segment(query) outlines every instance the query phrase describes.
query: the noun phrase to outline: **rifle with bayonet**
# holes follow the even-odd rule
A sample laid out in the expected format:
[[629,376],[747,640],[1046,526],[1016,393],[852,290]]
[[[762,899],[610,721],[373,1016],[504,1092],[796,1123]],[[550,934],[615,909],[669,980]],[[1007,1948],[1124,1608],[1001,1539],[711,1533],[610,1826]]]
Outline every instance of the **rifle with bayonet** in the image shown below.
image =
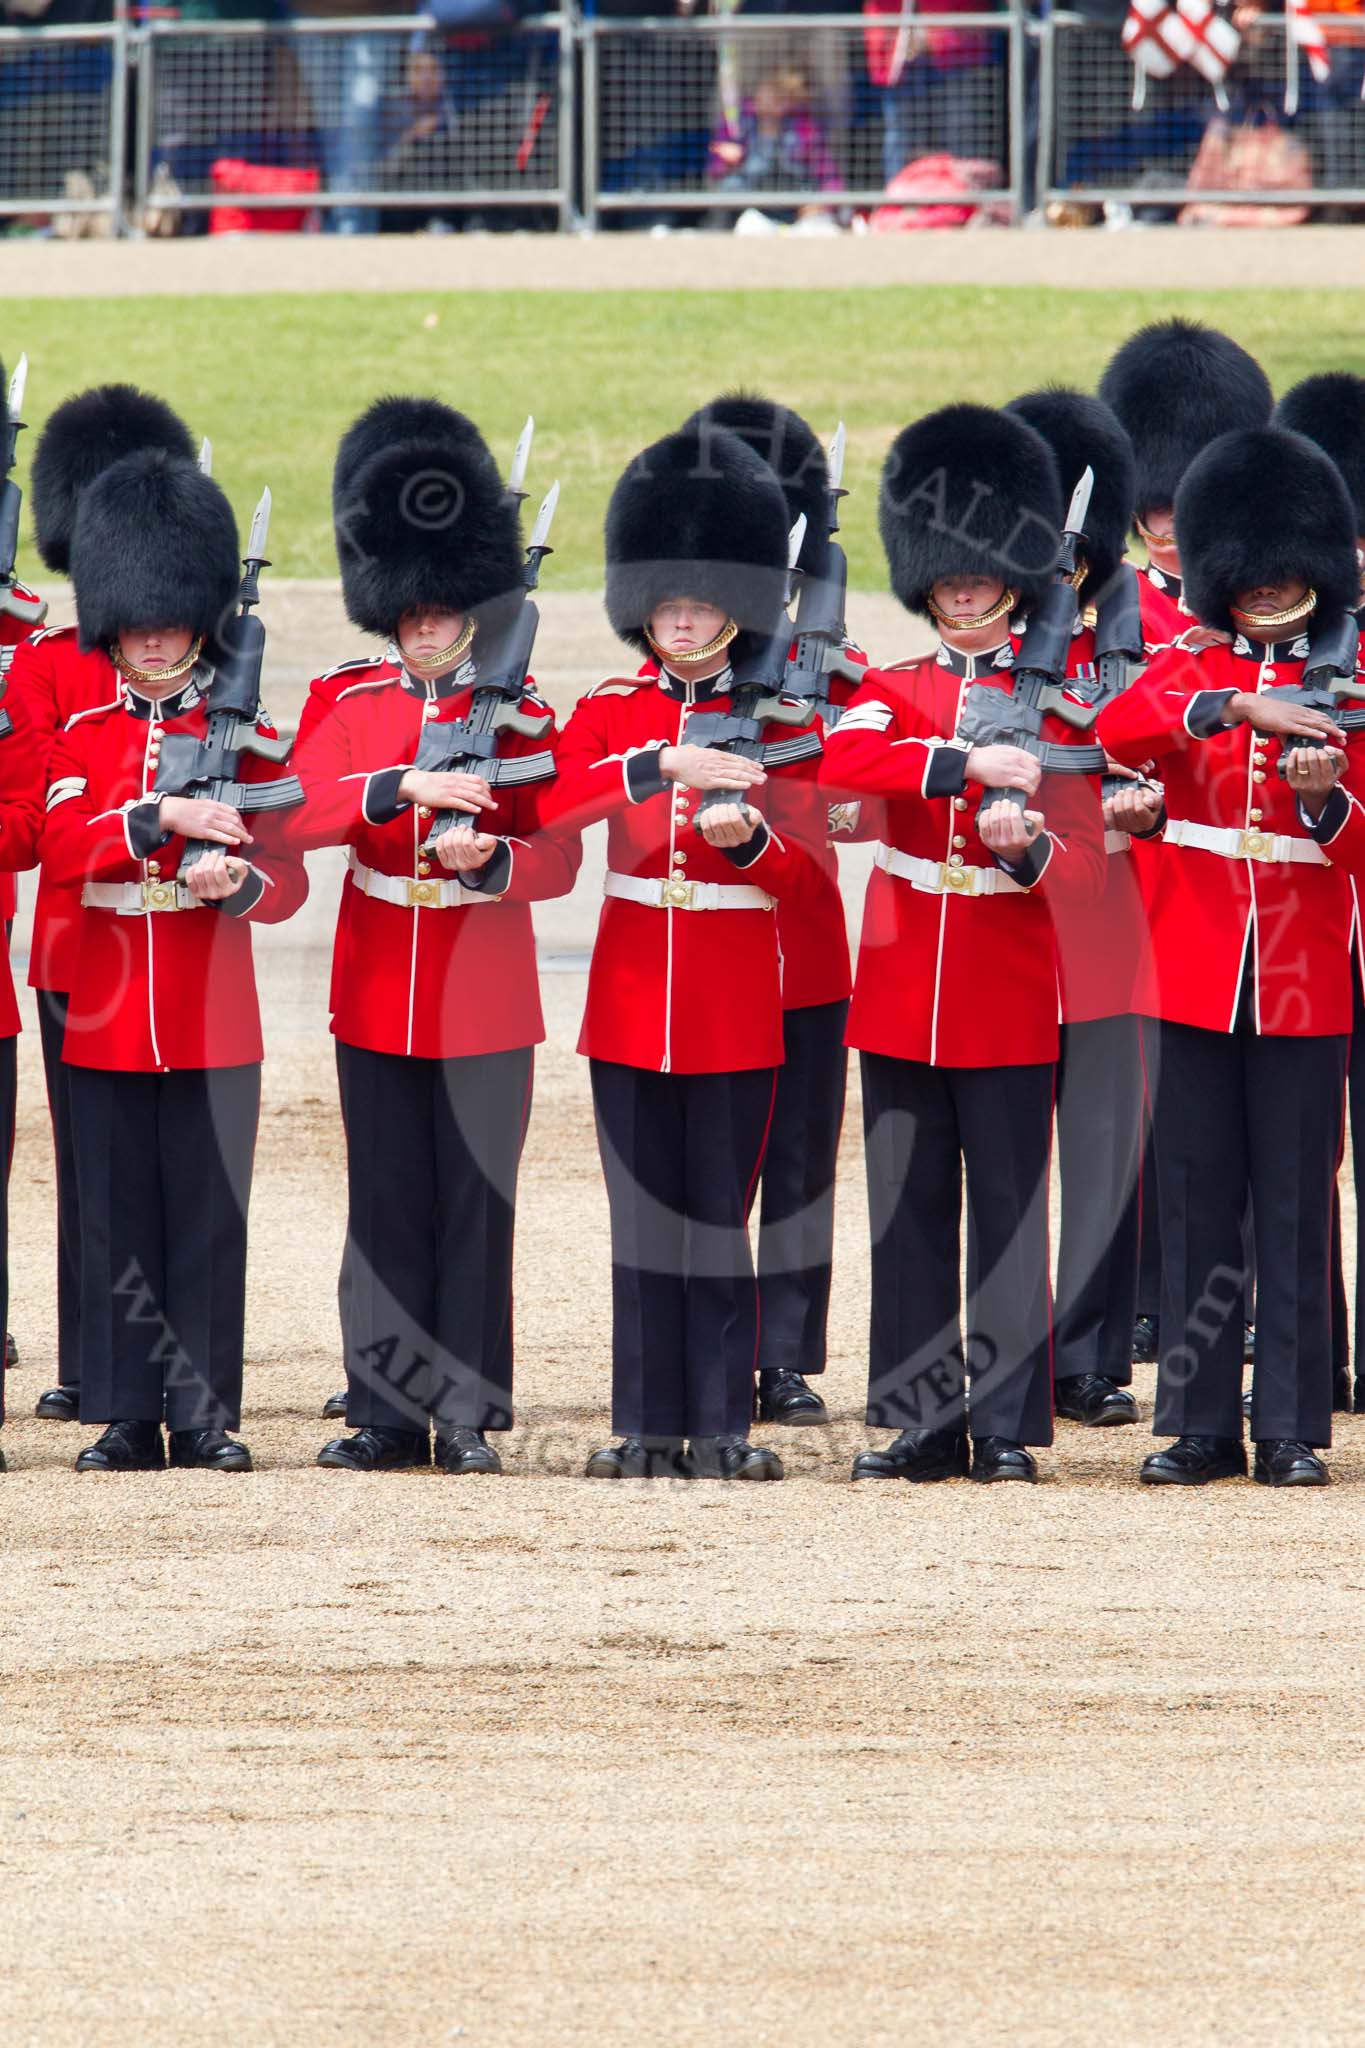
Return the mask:
[[[1061,745],[1043,738],[1043,719],[1049,713],[1081,731],[1092,729],[1101,708],[1097,688],[1087,702],[1076,701],[1086,694],[1078,679],[1067,679],[1067,666],[1079,610],[1077,559],[1094,479],[1088,466],[1075,488],[1062,536],[1057,574],[1029,618],[1014,665],[1014,687],[1010,694],[984,683],[972,683],[967,690],[956,736],[974,746],[1014,745],[1036,758],[1047,772],[1100,775],[1107,762],[1100,746]],[[1025,809],[1028,802],[1020,789],[985,789],[979,811],[1003,800]]]
[[[1324,713],[1343,731],[1365,730],[1365,708],[1343,709],[1343,703],[1365,704],[1365,686],[1358,678],[1360,628],[1354,613],[1345,610],[1335,619],[1315,624],[1299,684],[1270,686],[1261,694]],[[1328,744],[1327,737],[1296,734],[1282,738],[1278,768],[1281,777],[1285,774],[1287,753],[1300,748],[1318,749]]]
[[[22,494],[13,474],[16,458],[18,436],[25,424],[20,417],[26,386],[28,363],[26,355],[21,355],[10,384],[8,396],[8,424],[4,445],[0,452],[3,480],[0,484],[0,610],[18,618],[30,631],[41,625],[47,609],[45,601],[16,596],[14,586]],[[4,678],[13,649],[4,648],[0,650],[0,698],[4,693]],[[13,730],[9,714],[0,709],[0,738]]]
[[[785,741],[770,742],[766,736],[767,726],[808,727],[814,714],[809,700],[792,698],[786,684],[793,629],[789,615],[794,569],[806,532],[806,517],[801,514],[790,531],[787,572],[773,623],[749,656],[740,662],[729,685],[729,711],[706,710],[692,713],[685,728],[686,744],[727,752],[763,765],[779,765],[820,755],[823,747],[818,731]],[[696,823],[707,810],[744,800],[739,792],[712,788],[703,795],[697,807]]]
[[[458,772],[478,776],[491,786],[523,785],[546,780],[556,773],[553,752],[548,748],[532,754],[505,757],[498,752],[499,735],[510,732],[541,739],[552,725],[552,714],[522,708],[540,615],[531,595],[537,589],[541,563],[552,550],[548,540],[561,488],[556,480],[542,501],[527,549],[522,581],[509,600],[499,600],[479,625],[489,644],[476,656],[476,675],[468,712],[462,720],[424,722],[414,767],[436,773]],[[508,495],[521,503],[527,495],[522,487],[534,432],[534,419],[528,418],[515,452],[507,486]],[[436,811],[421,850],[430,854],[441,835],[456,826],[477,830],[477,819],[465,811]]]
[[827,527],[830,540],[823,577],[800,574],[794,632],[782,685],[785,695],[806,701],[811,717],[818,715],[827,731],[837,723],[843,708],[830,703],[830,684],[835,679],[860,682],[865,671],[845,657],[846,623],[847,563],[845,552],[832,538],[839,530],[838,504],[847,493],[842,484],[847,432],[841,421],[832,440],[828,458],[829,485]]
[[[264,553],[271,514],[271,493],[265,488],[253,518],[236,613],[226,621],[218,636],[217,655],[207,690],[208,731],[202,741],[187,734],[167,733],[163,739],[153,791],[222,802],[243,813],[287,808],[303,801],[304,793],[297,775],[259,782],[241,778],[241,756],[251,754],[280,765],[287,760],[291,744],[283,738],[270,739],[258,731],[265,632],[257,611],[260,572],[270,564]],[[188,841],[178,870],[182,879],[205,853],[222,850],[208,841]]]

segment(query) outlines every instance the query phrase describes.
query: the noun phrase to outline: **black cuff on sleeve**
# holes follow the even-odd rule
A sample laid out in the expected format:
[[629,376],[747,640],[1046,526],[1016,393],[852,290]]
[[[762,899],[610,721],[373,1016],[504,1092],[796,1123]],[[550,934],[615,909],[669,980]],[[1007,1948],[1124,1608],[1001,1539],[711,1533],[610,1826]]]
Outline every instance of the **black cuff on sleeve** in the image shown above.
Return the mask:
[[411,807],[398,797],[399,786],[407,770],[402,766],[374,773],[368,778],[363,804],[364,814],[369,822],[381,825],[393,822]]
[[999,855],[995,855],[996,863],[1002,871],[1024,888],[1030,888],[1038,882],[1046,867],[1051,854],[1051,842],[1045,830],[1040,830],[1022,858],[1016,862],[1007,861]]
[[965,767],[968,750],[955,746],[939,746],[932,749],[924,781],[924,796],[929,797],[950,797],[961,793],[966,783]]
[[141,860],[146,858],[169,842],[172,835],[161,827],[159,801],[149,799],[130,807],[126,819],[127,837],[135,857]]
[[231,896],[216,901],[214,906],[226,915],[236,917],[245,915],[259,902],[267,886],[264,878],[256,869],[249,869],[240,889]]
[[771,835],[766,822],[761,819],[751,839],[744,845],[719,849],[733,866],[742,870],[754,864],[768,846]]
[[1346,824],[1350,809],[1349,797],[1339,785],[1330,794],[1320,817],[1313,819],[1299,799],[1297,807],[1300,819],[1311,838],[1321,844],[1329,843]]
[[647,748],[631,756],[626,763],[625,776],[628,795],[631,803],[639,803],[662,793],[666,785],[660,769],[661,748]]
[[1234,690],[1200,691],[1192,698],[1186,714],[1186,726],[1191,735],[1198,739],[1206,739],[1221,731],[1229,730],[1223,719],[1223,711]]
[[458,878],[465,888],[494,895],[502,894],[510,883],[513,860],[511,847],[503,839],[498,844],[482,868],[462,872]]

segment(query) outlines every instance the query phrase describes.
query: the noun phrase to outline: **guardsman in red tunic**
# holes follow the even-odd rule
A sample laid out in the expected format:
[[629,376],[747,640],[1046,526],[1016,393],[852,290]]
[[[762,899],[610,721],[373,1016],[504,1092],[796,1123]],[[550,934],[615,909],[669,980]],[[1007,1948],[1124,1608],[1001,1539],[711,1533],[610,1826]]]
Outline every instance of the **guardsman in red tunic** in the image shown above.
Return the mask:
[[[164,1465],[163,1420],[173,1466],[249,1470],[247,1447],[227,1432],[240,1428],[248,1203],[258,1112],[262,1048],[249,925],[285,919],[307,894],[302,867],[260,822],[248,830],[236,808],[211,799],[154,792],[163,742],[208,736],[214,634],[232,611],[240,573],[235,519],[219,487],[185,459],[146,449],[114,463],[83,491],[70,550],[82,650],[103,650],[105,701],[70,718],[50,754],[42,860],[56,885],[80,887],[80,939],[64,1042],[80,1204],[80,1420],[107,1425],[77,1459],[77,1470],[154,1470]],[[241,773],[279,772],[244,753]],[[195,844],[205,848],[181,874],[182,859]]]
[[809,899],[818,889],[816,862],[799,835],[806,805],[782,806],[787,777],[813,774],[819,728],[765,721],[762,761],[729,750],[727,732],[747,669],[777,634],[785,596],[788,526],[783,492],[771,469],[736,436],[711,426],[685,428],[642,452],[615,487],[606,519],[606,609],[615,631],[649,658],[636,676],[608,679],[579,703],[559,745],[559,779],[544,796],[544,817],[571,831],[605,818],[608,824],[606,898],[593,955],[580,1050],[587,1054],[611,1214],[613,1254],[613,1429],[620,1439],[589,1459],[589,1477],[684,1475],[763,1480],[784,1476],[777,1455],[748,1441],[758,1335],[757,1290],[746,1225],[771,1121],[784,1035],[776,904]]
[[[759,1193],[758,1283],[760,1324],[755,1408],[758,1419],[791,1425],[827,1422],[825,1403],[806,1379],[825,1372],[833,1250],[835,1174],[846,1092],[847,1054],[844,1042],[851,982],[847,928],[826,796],[812,784],[803,836],[815,852],[819,876],[812,896],[778,905],[777,926],[782,963],[783,1055]],[[790,524],[804,516],[806,525],[797,565],[803,585],[830,575],[830,478],[826,456],[808,423],[791,410],[755,395],[736,392],[713,400],[694,420],[734,432],[769,464],[783,487]],[[831,725],[854,693],[854,680],[830,677]],[[847,665],[861,671],[866,657],[846,645],[842,652]]]
[[[1106,886],[1094,902],[1069,906],[1057,923],[1062,1013],[1056,1120],[1061,1203],[1054,1355],[1056,1412],[1090,1427],[1136,1423],[1138,1408],[1130,1391],[1138,1285],[1140,1171],[1145,1115],[1141,1028],[1132,1008],[1133,983],[1148,937],[1139,858],[1131,832],[1115,827],[1113,787],[1106,787]],[[1105,695],[1128,685],[1147,651],[1170,637],[1173,608],[1122,559],[1133,514],[1134,458],[1127,434],[1104,402],[1074,390],[1053,386],[1017,399],[1007,407],[1042,434],[1056,458],[1064,497],[1069,499],[1087,466],[1095,478],[1083,525],[1082,627],[1074,637],[1070,671]]]
[[1101,712],[1099,735],[1111,755],[1132,766],[1155,756],[1167,801],[1164,846],[1150,910],[1152,941],[1136,1004],[1159,1023],[1154,1093],[1163,1278],[1155,1433],[1177,1440],[1145,1461],[1141,1477],[1152,1484],[1197,1484],[1246,1472],[1241,1394],[1242,1219],[1251,1206],[1259,1313],[1250,1411],[1256,1478],[1272,1485],[1325,1484],[1333,1389],[1329,1243],[1351,1013],[1349,873],[1358,870],[1365,810],[1335,784],[1344,736],[1326,715],[1273,694],[1300,681],[1315,637],[1345,634],[1349,662],[1356,661],[1359,579],[1352,508],[1340,476],[1325,454],[1299,436],[1264,427],[1223,436],[1193,463],[1177,491],[1176,518],[1187,603],[1204,627],[1231,638],[1192,652],[1176,647],[1156,656],[1141,683]]
[[[9,716],[9,728],[0,739],[0,871],[7,876],[32,864],[43,818],[43,737],[33,730],[23,701],[6,698],[3,705]],[[7,948],[0,948],[0,1157],[7,1163],[0,1173],[0,1329],[5,1329],[8,1300],[8,1159],[13,1146],[17,1074],[16,1053],[20,1024]],[[0,1370],[0,1424],[4,1418],[4,1373]],[[0,1472],[6,1468],[0,1452]]]
[[[1221,433],[1266,425],[1270,418],[1274,398],[1267,374],[1247,351],[1219,330],[1180,317],[1143,326],[1118,349],[1100,379],[1099,396],[1113,411],[1132,440],[1136,465],[1133,529],[1148,558],[1138,572],[1143,588],[1143,617],[1155,621],[1154,643],[1168,644],[1197,626],[1183,600],[1180,554],[1174,529],[1174,502],[1181,476],[1198,453]],[[1156,1174],[1149,1141],[1142,1172],[1139,1298],[1132,1353],[1135,1363],[1157,1359],[1161,1261],[1156,1205]],[[1145,897],[1150,898],[1162,856],[1159,841],[1150,836],[1161,820],[1159,793],[1148,780],[1123,794],[1118,806],[1121,826],[1143,842],[1134,852]],[[1246,1355],[1250,1356],[1251,1332],[1248,1322]],[[1250,1279],[1246,1315],[1252,1314]]]
[[[42,1393],[35,1412],[44,1419],[74,1421],[79,1417],[79,1212],[67,1069],[62,1060],[69,996],[75,975],[80,914],[80,883],[58,888],[45,865],[39,874],[30,951],[29,984],[35,991],[48,1100],[53,1131],[57,1201],[57,1282],[58,1384]],[[194,460],[195,445],[187,427],[161,399],[123,384],[93,387],[68,399],[51,414],[35,445],[32,469],[32,507],[37,547],[44,562],[58,576],[70,575],[72,538],[78,504],[86,487],[111,463],[141,448],[156,448],[187,461]],[[41,769],[46,776],[46,754],[71,717],[109,701],[113,693],[106,650],[82,648],[76,626],[40,629],[15,652],[10,673],[10,693],[24,698],[44,751]]]
[[[1078,733],[1049,711],[1041,738],[1055,750],[1048,767],[1021,746],[972,743],[957,736],[969,688],[1014,694],[1012,617],[1051,585],[1063,512],[1056,465],[1046,442],[1020,418],[961,404],[924,418],[897,437],[882,476],[881,525],[896,596],[940,627],[938,653],[891,670],[872,670],[827,741],[822,776],[829,790],[881,801],[886,825],[868,892],[848,1035],[861,1054],[873,1252],[868,1423],[901,1431],[888,1447],[859,1455],[854,1478],[1033,1480],[1037,1470],[1030,1449],[1053,1438],[1047,1179],[1059,1028],[1056,919],[1068,904],[1098,896],[1106,870],[1097,776],[1057,772],[1054,759]],[[973,1252],[964,1346],[958,1274],[963,1165]]]
[[[1362,925],[1360,891],[1352,880],[1353,1027],[1348,1067],[1348,1097],[1356,1207],[1355,1376],[1353,1389],[1350,1382],[1349,1346],[1341,1330],[1348,1320],[1342,1253],[1340,1199],[1334,1205],[1333,1256],[1335,1407],[1365,1414],[1365,1373],[1361,1366],[1361,1346],[1365,1336],[1365,929]],[[1275,424],[1305,435],[1323,449],[1337,465],[1351,497],[1356,525],[1357,553],[1365,566],[1365,378],[1348,372],[1331,372],[1308,377],[1282,397],[1274,415]],[[1358,623],[1365,632],[1365,582],[1356,608]]]
[[[486,1433],[512,1427],[512,1273],[516,1180],[531,1098],[534,1045],[544,1040],[530,904],[568,892],[578,868],[578,845],[536,832],[536,787],[552,774],[553,718],[530,682],[480,773],[459,766],[497,665],[509,616],[518,609],[525,565],[516,507],[479,432],[467,418],[432,400],[386,398],[355,422],[340,447],[333,490],[344,597],[353,624],[389,643],[384,658],[351,663],[309,698],[314,709],[295,751],[307,803],[287,824],[297,846],[344,845],[349,866],[337,929],[331,1008],[348,1160],[348,1232],[341,1288],[349,1434],[324,1446],[318,1464],[368,1472],[430,1463],[451,1474],[498,1473],[502,1464]],[[419,749],[450,728],[449,768],[418,768]],[[437,499],[450,510],[438,520],[413,517],[412,506]]]

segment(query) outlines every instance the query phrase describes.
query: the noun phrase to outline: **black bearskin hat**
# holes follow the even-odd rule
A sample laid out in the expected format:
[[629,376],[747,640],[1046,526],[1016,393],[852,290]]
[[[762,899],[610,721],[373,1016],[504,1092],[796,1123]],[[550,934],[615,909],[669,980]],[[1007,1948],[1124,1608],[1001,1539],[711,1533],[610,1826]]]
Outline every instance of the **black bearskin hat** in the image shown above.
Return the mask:
[[508,598],[521,587],[525,560],[516,500],[507,492],[492,453],[472,420],[433,399],[382,398],[354,423],[341,442],[334,470],[333,508],[344,601],[349,618],[361,630],[387,639],[409,611],[427,609],[467,614]]
[[771,632],[785,585],[789,528],[786,499],[774,470],[741,439],[725,429],[690,424],[642,450],[617,482],[608,505],[605,526],[606,581],[605,598],[608,619],[619,636],[642,652],[648,651],[645,623],[662,602],[686,597],[718,607],[744,631]]
[[1173,505],[1182,476],[1199,451],[1223,433],[1267,425],[1274,401],[1269,379],[1255,359],[1228,336],[1200,323],[1177,318],[1139,328],[1117,351],[1100,378],[1099,397],[1112,408],[1132,441],[1137,465],[1135,508],[1139,519]]
[[237,528],[232,509],[220,486],[191,461],[157,449],[144,449],[122,458],[90,483],[82,493],[69,553],[82,651],[110,643],[121,630],[177,625],[212,640],[233,608],[242,573]]
[[112,465],[138,450],[154,450],[193,463],[197,451],[187,426],[166,402],[129,384],[107,384],[89,388],[64,401],[50,416],[35,444],[31,468],[31,494],[36,543],[45,565],[57,574],[70,574],[72,542],[78,504],[84,490]]
[[1185,601],[1201,623],[1227,631],[1235,630],[1230,608],[1238,592],[1260,584],[1301,576],[1318,592],[1317,616],[1328,621],[1359,603],[1360,584],[1353,507],[1338,469],[1320,448],[1300,435],[1269,427],[1227,434],[1210,445],[1191,465],[1176,496],[1175,527],[1182,565]]
[[1084,555],[1089,569],[1083,591],[1087,602],[1099,602],[1122,564],[1133,513],[1136,462],[1128,435],[1110,408],[1098,399],[1067,387],[1051,386],[1020,396],[1004,408],[1032,426],[1049,444],[1057,463],[1065,506],[1088,464],[1094,472],[1094,484],[1084,524]]
[[1285,394],[1276,408],[1273,424],[1311,439],[1330,456],[1343,477],[1354,506],[1357,537],[1365,536],[1365,378],[1349,372],[1330,372],[1307,377]]
[[1056,461],[1043,436],[1019,417],[975,403],[957,403],[932,412],[901,431],[892,446],[882,472],[878,520],[896,597],[910,610],[926,615],[931,586],[941,578],[966,574],[1000,578],[1018,590],[1024,605],[1038,600],[1058,564],[1063,502]]
[[797,566],[804,574],[818,578],[825,575],[828,557],[829,477],[826,455],[810,425],[792,409],[753,393],[738,391],[719,396],[695,413],[685,426],[702,431],[709,425],[733,432],[771,467],[784,490],[789,528],[804,514],[807,523]]

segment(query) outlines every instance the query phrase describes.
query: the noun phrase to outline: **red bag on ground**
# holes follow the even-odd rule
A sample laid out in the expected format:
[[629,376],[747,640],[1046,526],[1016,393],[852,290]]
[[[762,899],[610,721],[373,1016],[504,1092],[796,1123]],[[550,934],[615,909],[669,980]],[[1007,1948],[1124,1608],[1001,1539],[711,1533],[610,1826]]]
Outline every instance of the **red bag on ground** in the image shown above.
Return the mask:
[[[210,176],[214,190],[233,194],[268,193],[314,194],[319,190],[320,174],[317,167],[274,167],[251,164],[243,160],[220,158],[211,163]],[[256,209],[228,205],[215,207],[210,211],[209,234],[252,232],[280,233],[298,232],[305,226],[310,207]]]
[[[1000,188],[1001,168],[990,160],[964,159],[941,153],[919,157],[906,164],[886,186],[886,198],[900,203],[879,205],[869,216],[868,227],[873,233],[892,233],[931,228],[961,227],[984,211],[990,218],[1009,221],[1008,207],[944,201],[944,193],[962,193],[965,197],[983,189]],[[925,193],[935,195],[928,203],[912,203]]]

